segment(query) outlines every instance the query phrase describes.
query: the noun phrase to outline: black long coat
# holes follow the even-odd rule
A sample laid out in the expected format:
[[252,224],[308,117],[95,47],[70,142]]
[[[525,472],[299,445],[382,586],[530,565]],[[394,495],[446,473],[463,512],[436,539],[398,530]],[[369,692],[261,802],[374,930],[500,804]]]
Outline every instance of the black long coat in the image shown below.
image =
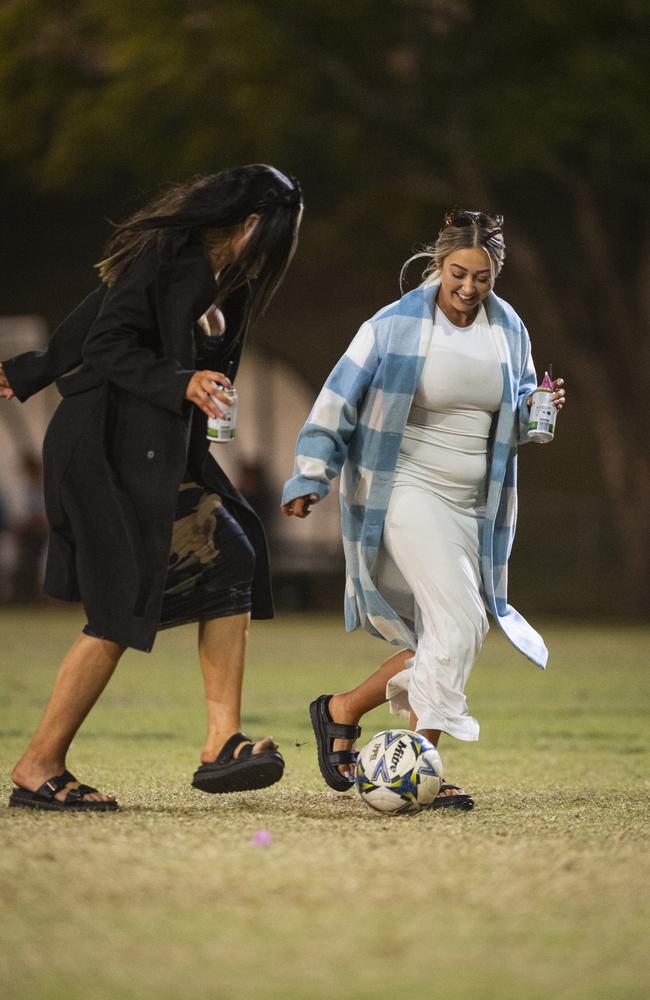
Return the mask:
[[129,266],[110,289],[99,286],[57,328],[45,352],[29,352],[4,362],[6,377],[21,402],[55,380],[63,398],[48,428],[43,448],[46,509],[51,528],[44,590],[62,600],[82,601],[92,630],[123,645],[150,652],[159,623],[178,489],[187,466],[219,495],[245,531],[256,552],[252,613],[255,618],[273,617],[266,539],[259,519],[208,452],[205,415],[185,399],[186,387],[195,369],[224,370],[226,359],[238,364],[244,338],[232,336],[245,326],[248,291],[236,292],[224,305],[230,349],[197,358],[193,326],[217,296],[217,286],[208,260],[198,245],[187,245],[168,261],[150,253]]

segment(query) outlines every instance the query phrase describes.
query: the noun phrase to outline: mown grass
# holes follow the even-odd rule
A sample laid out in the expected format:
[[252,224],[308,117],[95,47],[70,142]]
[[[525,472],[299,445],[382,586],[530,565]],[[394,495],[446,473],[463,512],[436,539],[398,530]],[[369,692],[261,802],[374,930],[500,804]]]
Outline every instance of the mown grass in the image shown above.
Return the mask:
[[[542,675],[493,631],[470,683],[470,702],[483,727],[480,744],[441,743],[447,775],[474,791],[478,805],[472,814],[429,814],[389,819],[369,811],[355,795],[339,796],[322,785],[305,707],[316,694],[350,685],[374,667],[390,648],[361,634],[346,636],[338,619],[302,616],[254,626],[245,694],[245,727],[256,736],[270,731],[280,742],[288,765],[283,781],[270,790],[236,796],[204,797],[188,785],[202,739],[203,709],[192,627],[161,634],[151,657],[130,652],[73,747],[69,763],[81,779],[117,792],[124,809],[113,816],[53,816],[0,808],[1,979],[6,1000],[154,1000],[228,998],[444,998],[597,1000],[646,997],[649,987],[644,950],[647,928],[647,754],[644,730],[650,631],[639,627],[550,624],[543,630],[551,651],[550,670]],[[31,613],[0,612],[0,741],[3,802],[11,788],[8,774],[38,716],[57,663],[79,623],[78,612],[43,610]],[[383,708],[365,720],[366,736],[392,723]],[[272,835],[270,846],[255,846],[255,833],[263,829]]]

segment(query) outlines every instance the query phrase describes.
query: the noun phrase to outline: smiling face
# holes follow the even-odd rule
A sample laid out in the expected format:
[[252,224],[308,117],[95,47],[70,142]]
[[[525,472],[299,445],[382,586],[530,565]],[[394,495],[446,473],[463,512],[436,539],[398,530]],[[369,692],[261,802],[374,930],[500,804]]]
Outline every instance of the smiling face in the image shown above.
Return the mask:
[[437,297],[437,304],[452,323],[459,326],[466,326],[472,323],[476,317],[480,305],[492,288],[492,278],[489,257],[483,249],[473,247],[455,250],[443,259],[440,269],[440,286]]

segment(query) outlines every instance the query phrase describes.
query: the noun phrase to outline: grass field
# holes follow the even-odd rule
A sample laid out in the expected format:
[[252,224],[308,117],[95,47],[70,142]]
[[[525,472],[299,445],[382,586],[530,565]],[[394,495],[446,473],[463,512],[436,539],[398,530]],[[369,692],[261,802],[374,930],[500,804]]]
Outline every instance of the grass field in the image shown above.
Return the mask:
[[[469,685],[470,704],[483,726],[479,745],[440,742],[447,776],[475,792],[477,806],[472,814],[427,814],[389,819],[369,811],[354,794],[339,796],[321,783],[305,706],[318,693],[351,685],[389,653],[389,647],[362,634],[346,635],[339,620],[303,616],[254,625],[245,694],[245,728],[255,736],[270,732],[281,742],[287,765],[284,779],[270,790],[231,796],[207,797],[189,787],[203,731],[201,688],[192,627],[161,634],[153,656],[129,652],[101,702],[74,743],[69,763],[81,779],[117,793],[124,809],[118,814],[53,816],[6,809],[10,768],[37,719],[56,665],[80,621],[77,611],[0,612],[0,741],[2,768],[0,819],[0,980],[5,1000],[144,1000],[382,998],[613,1000],[647,997],[650,987],[646,961],[648,772],[645,733],[650,632],[639,627],[548,624],[544,631],[552,656],[548,673],[538,672],[493,631]],[[389,713],[379,709],[365,720],[365,736],[391,724]],[[253,843],[260,829],[272,834],[269,847]]]

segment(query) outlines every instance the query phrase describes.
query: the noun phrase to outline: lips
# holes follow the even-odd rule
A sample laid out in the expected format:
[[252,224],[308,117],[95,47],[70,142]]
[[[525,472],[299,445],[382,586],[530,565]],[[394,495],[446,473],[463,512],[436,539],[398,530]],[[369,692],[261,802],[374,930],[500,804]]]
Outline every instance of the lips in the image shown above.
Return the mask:
[[468,305],[472,304],[476,301],[477,297],[476,295],[472,295],[468,297],[464,296],[460,292],[456,292],[457,296],[463,304]]

